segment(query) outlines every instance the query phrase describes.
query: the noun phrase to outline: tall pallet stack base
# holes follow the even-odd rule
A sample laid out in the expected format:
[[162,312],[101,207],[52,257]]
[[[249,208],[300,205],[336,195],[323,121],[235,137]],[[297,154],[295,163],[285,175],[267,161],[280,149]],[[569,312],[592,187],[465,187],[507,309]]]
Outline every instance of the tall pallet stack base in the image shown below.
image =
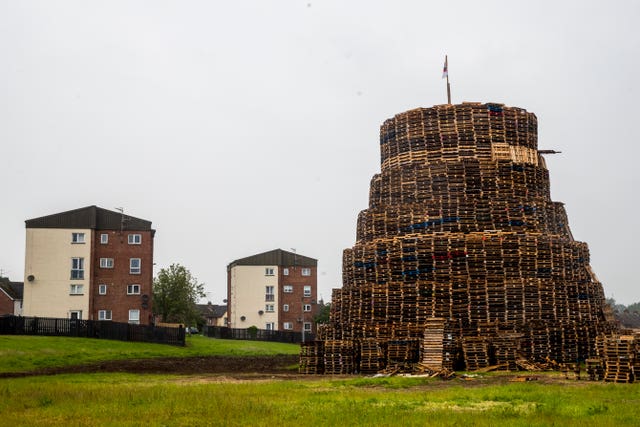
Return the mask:
[[604,369],[604,380],[610,382],[629,383],[635,381],[640,373],[640,337],[636,337],[632,335],[623,335],[619,336],[606,336],[598,337],[598,348],[601,362]]
[[[596,336],[617,332],[617,326],[606,312],[603,288],[590,267],[588,246],[573,239],[563,204],[551,200],[549,173],[537,147],[537,117],[525,110],[497,104],[467,103],[409,110],[385,121],[380,130],[381,172],[371,179],[369,206],[358,215],[355,245],[343,251],[343,288],[333,290],[330,323],[322,330],[321,339],[325,341],[325,371],[370,371],[408,363],[416,367],[436,365],[444,369],[454,368],[479,369],[495,362],[505,369],[517,369],[517,361],[570,363],[596,357]],[[328,343],[351,342],[344,355],[353,368],[337,367],[339,347]],[[417,342],[418,356],[411,348]]]

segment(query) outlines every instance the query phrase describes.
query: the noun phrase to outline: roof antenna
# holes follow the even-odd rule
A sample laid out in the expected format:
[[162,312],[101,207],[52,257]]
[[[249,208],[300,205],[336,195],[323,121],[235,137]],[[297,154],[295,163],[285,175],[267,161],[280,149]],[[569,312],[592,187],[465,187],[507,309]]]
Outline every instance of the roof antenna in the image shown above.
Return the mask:
[[121,214],[121,218],[120,233],[124,232],[123,231],[124,225],[124,208],[122,207],[116,207],[115,209],[119,211]]
[[446,77],[447,85],[447,96],[448,104],[451,105],[451,93],[449,80],[448,73],[448,58],[446,54],[445,56],[445,62],[444,64],[442,78]]

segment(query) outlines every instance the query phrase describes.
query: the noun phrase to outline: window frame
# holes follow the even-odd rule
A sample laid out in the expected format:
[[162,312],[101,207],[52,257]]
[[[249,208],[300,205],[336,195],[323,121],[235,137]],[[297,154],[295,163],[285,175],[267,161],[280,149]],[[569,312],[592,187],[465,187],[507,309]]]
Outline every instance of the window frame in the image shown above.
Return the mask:
[[107,284],[99,284],[98,287],[98,294],[101,295],[106,295],[107,293]]
[[[139,284],[128,284],[127,287],[127,295],[140,295],[141,291],[141,285]],[[135,292],[135,287],[137,287],[137,292]]]
[[69,293],[69,295],[74,295],[72,296],[80,295],[84,295],[84,284],[70,284]]
[[273,331],[275,330],[275,326],[274,322],[267,322],[265,325],[265,329],[269,331]]
[[128,234],[128,244],[131,245],[140,245],[142,242],[142,234]]
[[310,285],[305,285],[303,289],[303,296],[306,297],[311,297],[312,295],[312,286]]
[[293,293],[293,285],[283,285],[283,292],[286,293]]
[[283,322],[283,329],[286,330],[292,330],[293,328],[293,323],[291,322]]
[[71,243],[74,244],[82,244],[86,243],[85,238],[85,233],[83,232],[72,232],[72,236]]
[[275,269],[272,267],[265,267],[265,276],[274,276],[275,274]]
[[312,330],[312,323],[310,322],[304,322],[303,325],[303,330],[306,332],[311,332]]
[[265,301],[269,302],[274,301],[275,301],[275,287],[271,285],[266,285],[265,288]]
[[303,312],[311,312],[312,308],[311,304],[304,304],[303,307]]
[[109,234],[105,233],[101,233],[100,238],[100,244],[108,244],[109,240]]
[[109,269],[113,269],[114,267],[114,258],[100,258],[99,262],[99,266],[100,268]]
[[[129,309],[128,312],[128,323],[131,324],[140,324],[140,310],[138,309]],[[132,314],[136,314],[137,312],[137,319],[132,317]]]
[[84,280],[84,257],[71,257],[71,267],[70,280]]
[[289,312],[289,304],[283,304],[283,312]]
[[304,276],[311,276],[311,268],[302,268],[301,271],[301,275]]
[[273,304],[265,304],[265,312],[268,313],[274,313],[275,311],[275,305]]
[[[130,258],[130,261],[129,274],[133,274],[137,275],[141,274],[141,258]],[[138,265],[137,267],[132,266],[136,260]]]
[[289,274],[289,268],[283,268],[283,274],[284,276],[288,276]]
[[[99,310],[98,313],[98,320],[105,321],[111,321],[112,319],[112,310]],[[107,315],[108,313],[108,317]]]

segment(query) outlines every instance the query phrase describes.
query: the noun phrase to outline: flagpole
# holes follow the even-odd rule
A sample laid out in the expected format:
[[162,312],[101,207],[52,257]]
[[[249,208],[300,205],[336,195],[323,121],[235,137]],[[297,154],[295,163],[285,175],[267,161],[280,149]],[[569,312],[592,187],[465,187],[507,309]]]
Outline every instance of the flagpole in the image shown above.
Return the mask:
[[446,54],[445,59],[445,66],[447,70],[446,78],[447,82],[447,96],[448,104],[451,105],[451,93],[449,80],[448,75],[448,59]]

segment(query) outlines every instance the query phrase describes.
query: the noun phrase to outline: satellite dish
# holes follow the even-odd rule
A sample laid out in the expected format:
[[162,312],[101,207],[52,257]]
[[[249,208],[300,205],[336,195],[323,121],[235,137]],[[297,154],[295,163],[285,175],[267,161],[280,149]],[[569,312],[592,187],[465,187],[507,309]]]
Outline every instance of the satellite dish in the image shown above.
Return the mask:
[[29,275],[28,274],[27,279],[29,282],[33,282],[35,280],[35,276],[33,275]]

